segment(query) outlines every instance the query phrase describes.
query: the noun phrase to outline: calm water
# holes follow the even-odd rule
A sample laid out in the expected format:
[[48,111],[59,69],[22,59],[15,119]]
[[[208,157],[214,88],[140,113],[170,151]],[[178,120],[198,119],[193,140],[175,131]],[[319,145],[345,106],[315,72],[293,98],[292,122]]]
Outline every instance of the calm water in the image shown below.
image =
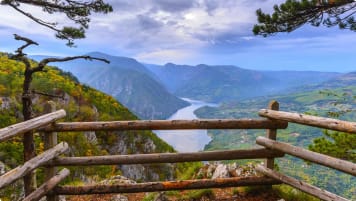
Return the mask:
[[[211,138],[207,134],[207,130],[174,130],[172,131],[169,130],[165,131],[154,131],[158,136],[169,144],[173,146],[178,152],[191,152],[196,151],[203,150],[204,146],[210,142]],[[193,100],[185,98],[181,98],[192,105],[186,107],[179,110],[171,116],[168,120],[186,119],[187,120],[198,119],[194,112],[197,109],[204,106],[217,106],[216,104],[212,104],[200,101]]]

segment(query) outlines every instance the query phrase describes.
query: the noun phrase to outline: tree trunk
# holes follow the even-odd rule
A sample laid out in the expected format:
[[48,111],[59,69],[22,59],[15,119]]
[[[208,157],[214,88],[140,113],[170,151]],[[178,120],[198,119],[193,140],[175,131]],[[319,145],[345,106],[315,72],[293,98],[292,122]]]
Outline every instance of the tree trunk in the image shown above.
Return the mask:
[[[25,75],[23,86],[22,102],[23,106],[22,110],[24,118],[24,121],[29,120],[32,118],[32,104],[30,86],[32,79],[32,72],[30,69],[30,67],[26,66]],[[29,131],[23,135],[23,140],[24,152],[23,154],[24,158],[24,162],[25,162],[31,159],[36,156],[35,149],[33,131]],[[28,195],[35,190],[36,186],[35,172],[31,172],[25,176],[24,177],[24,183],[25,193],[26,197]]]

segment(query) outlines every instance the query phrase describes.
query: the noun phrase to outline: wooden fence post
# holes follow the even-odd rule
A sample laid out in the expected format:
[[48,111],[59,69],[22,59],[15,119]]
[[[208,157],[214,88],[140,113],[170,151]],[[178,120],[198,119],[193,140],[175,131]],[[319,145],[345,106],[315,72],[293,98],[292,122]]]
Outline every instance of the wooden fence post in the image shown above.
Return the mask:
[[[266,133],[266,137],[272,140],[276,140],[277,130],[278,129],[267,129]],[[268,109],[273,110],[279,110],[279,103],[277,101],[273,100],[269,102]],[[265,167],[266,167],[270,169],[274,169],[274,158],[267,158],[265,162]]]
[[[57,145],[58,142],[57,137],[57,133],[55,132],[44,132],[44,146],[45,150],[47,150]],[[45,180],[48,181],[53,177],[56,175],[57,169],[56,167],[47,167],[45,170]],[[52,101],[48,101],[44,106],[44,113],[50,113],[56,111],[56,106],[54,102]],[[58,201],[59,199],[59,197],[55,195],[47,195],[47,201]]]

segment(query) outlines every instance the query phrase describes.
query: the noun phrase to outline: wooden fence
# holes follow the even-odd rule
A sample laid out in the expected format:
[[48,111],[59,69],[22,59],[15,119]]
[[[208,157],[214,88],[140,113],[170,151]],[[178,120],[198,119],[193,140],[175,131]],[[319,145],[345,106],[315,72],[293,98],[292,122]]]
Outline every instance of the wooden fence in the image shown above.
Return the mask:
[[[57,200],[59,195],[72,195],[145,192],[192,189],[232,187],[245,186],[287,184],[324,200],[348,200],[341,197],[306,183],[274,171],[274,158],[281,157],[287,154],[341,171],[356,176],[356,164],[313,152],[281,142],[276,141],[277,129],[286,129],[289,122],[356,134],[356,123],[301,114],[278,111],[279,107],[278,102],[272,100],[267,109],[260,110],[259,115],[267,119],[181,120],[120,121],[108,122],[76,122],[54,123],[58,119],[63,118],[66,114],[64,110],[55,111],[53,104],[47,104],[45,111],[51,113],[14,125],[0,129],[0,143],[15,136],[34,130],[44,133],[46,151],[26,162],[22,165],[0,176],[0,189],[25,176],[39,167],[45,167],[46,181],[32,193],[25,195],[24,200],[38,200],[45,196],[51,201]],[[76,131],[130,130],[173,130],[175,129],[266,129],[266,137],[258,137],[256,143],[264,147],[255,149],[220,151],[212,151],[192,153],[171,153],[99,156],[83,157],[61,157],[68,149],[68,144],[64,142],[57,143],[57,132]],[[59,186],[57,185],[71,173],[65,168],[57,173],[57,166],[79,166],[158,163],[171,163],[201,161],[233,160],[242,159],[266,159],[265,166],[260,165],[255,169],[266,176],[260,177],[241,177],[176,181],[152,182],[133,184],[103,185],[71,186]]]

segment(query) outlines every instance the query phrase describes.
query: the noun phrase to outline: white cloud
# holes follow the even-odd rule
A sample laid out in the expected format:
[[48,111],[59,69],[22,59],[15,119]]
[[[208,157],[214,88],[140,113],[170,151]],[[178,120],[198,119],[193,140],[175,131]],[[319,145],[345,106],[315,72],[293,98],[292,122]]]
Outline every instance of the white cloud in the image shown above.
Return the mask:
[[151,52],[146,52],[140,53],[134,57],[143,62],[147,63],[164,64],[168,62],[166,61],[177,63],[184,63],[194,58],[196,53],[193,51],[188,51],[184,49],[167,49],[163,50],[158,50]]
[[[45,36],[53,36],[54,34],[50,29],[41,26],[29,18],[20,13],[11,7],[6,5],[0,5],[0,26],[5,26],[24,33],[25,34],[33,34]],[[29,13],[35,17],[44,21],[54,23],[58,23],[59,28],[65,24],[72,23],[62,14],[55,14],[51,15],[42,11],[40,8],[32,6],[25,5],[21,5],[20,8]]]
[[[127,49],[129,53],[133,51],[142,52],[149,50],[184,47],[199,49],[218,43],[225,42],[229,43],[239,37],[245,36],[250,34],[250,28],[245,28],[254,24],[256,6],[262,7],[268,5],[269,8],[271,3],[264,1],[253,1],[253,2],[229,0],[222,1],[216,0],[181,0],[177,1],[165,0],[111,0],[109,1],[114,7],[114,12],[107,15],[93,14],[90,29],[87,33],[87,44],[99,44],[115,46],[119,49]],[[4,26],[19,30],[26,34],[36,34],[54,38],[51,31],[43,27],[38,25],[7,6],[0,6],[0,26]],[[69,23],[63,15],[49,15],[34,7],[26,6],[24,8],[40,18],[55,22],[60,22],[60,26],[64,24]]]
[[[356,43],[353,33],[345,31],[332,36],[323,30],[314,35],[314,30],[298,31],[288,34],[281,34],[267,39],[253,36],[251,30],[256,21],[255,10],[259,8],[266,12],[272,11],[274,4],[278,4],[286,0],[258,0],[254,1],[244,0],[132,0],[110,0],[114,8],[114,12],[107,15],[95,14],[91,17],[90,28],[87,32],[87,39],[76,41],[80,48],[64,48],[65,42],[56,40],[52,31],[41,26],[21,15],[9,7],[0,5],[0,35],[4,36],[8,33],[12,40],[12,33],[16,33],[32,37],[41,44],[37,51],[46,53],[45,48],[50,49],[49,52],[60,54],[76,54],[97,50],[116,55],[135,57],[145,62],[158,63],[174,62],[181,63],[200,63],[217,61],[226,64],[239,64],[236,58],[243,59],[247,56],[234,57],[235,54],[260,54],[264,52],[279,54],[291,52],[298,54],[312,54],[316,52],[349,51],[345,44],[351,45]],[[48,15],[39,10],[32,7],[26,7],[37,16],[47,20],[60,22],[60,25],[67,24],[68,20],[62,15]],[[14,49],[19,47],[13,43],[5,42],[9,39],[0,38],[0,42],[5,49]],[[334,31],[328,29],[329,33]]]

